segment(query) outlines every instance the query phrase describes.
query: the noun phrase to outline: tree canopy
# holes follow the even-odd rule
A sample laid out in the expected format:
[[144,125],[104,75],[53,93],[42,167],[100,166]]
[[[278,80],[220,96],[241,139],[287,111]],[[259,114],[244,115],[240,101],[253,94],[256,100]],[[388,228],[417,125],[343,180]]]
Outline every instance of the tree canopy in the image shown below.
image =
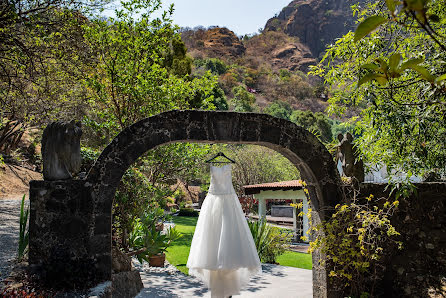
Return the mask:
[[408,178],[412,174],[425,175],[429,173],[444,174],[446,166],[446,127],[445,123],[446,67],[446,2],[437,0],[425,1],[406,1],[378,0],[363,6],[354,4],[353,11],[358,18],[359,25],[355,32],[350,32],[329,47],[321,62],[314,68],[312,73],[324,77],[331,89],[329,113],[341,115],[352,108],[360,111],[359,117],[353,119],[360,130],[358,144],[365,159],[372,163],[383,163],[387,165],[388,170],[404,171]]

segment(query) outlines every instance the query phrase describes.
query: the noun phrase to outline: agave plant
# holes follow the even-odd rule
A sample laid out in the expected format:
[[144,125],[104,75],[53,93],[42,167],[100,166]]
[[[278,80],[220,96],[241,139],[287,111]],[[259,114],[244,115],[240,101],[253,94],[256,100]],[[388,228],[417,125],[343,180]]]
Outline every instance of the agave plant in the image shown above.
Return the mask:
[[28,207],[25,211],[24,208],[25,195],[23,195],[21,203],[20,216],[20,222],[19,220],[20,226],[19,234],[18,253],[18,259],[21,260],[23,259],[28,249],[29,237],[29,232],[27,226],[28,221],[29,209]]
[[262,257],[266,252],[268,247],[271,243],[273,239],[272,239],[271,235],[272,231],[272,227],[271,226],[266,224],[266,221],[262,220],[258,220],[260,221],[250,221],[249,224],[250,229],[254,240],[259,257],[262,259]]
[[248,224],[251,231],[258,254],[262,262],[269,263],[275,263],[277,256],[283,254],[290,240],[290,236],[281,232],[279,228],[268,225],[265,220],[261,220],[257,221],[249,221]]

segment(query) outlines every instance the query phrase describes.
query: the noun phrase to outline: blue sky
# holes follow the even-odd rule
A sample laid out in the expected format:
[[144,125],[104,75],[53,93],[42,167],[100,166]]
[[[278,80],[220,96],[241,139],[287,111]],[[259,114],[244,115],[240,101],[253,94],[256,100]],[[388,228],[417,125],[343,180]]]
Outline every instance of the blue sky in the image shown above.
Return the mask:
[[206,27],[216,25],[222,27],[226,27],[233,31],[238,35],[242,35],[257,32],[259,28],[263,28],[267,20],[272,17],[284,7],[292,1],[290,0],[198,0],[164,0],[162,5],[166,8],[173,2],[175,6],[175,10],[173,18],[175,23],[182,27],[193,27],[201,25]]

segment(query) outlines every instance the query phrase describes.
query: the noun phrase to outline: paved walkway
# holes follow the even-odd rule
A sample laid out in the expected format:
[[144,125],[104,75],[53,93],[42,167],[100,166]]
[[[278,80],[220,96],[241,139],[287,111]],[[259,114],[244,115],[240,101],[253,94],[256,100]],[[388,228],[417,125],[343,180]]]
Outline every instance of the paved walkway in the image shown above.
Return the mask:
[[[233,297],[249,298],[260,297],[258,298],[280,297],[289,298],[312,297],[312,271],[304,269],[295,268],[269,264],[262,264],[263,273],[253,277],[247,287],[242,291],[240,296]],[[184,275],[171,265],[165,268],[154,269],[145,265],[141,266],[134,263],[135,267],[140,268],[141,277],[145,287],[137,297],[140,298],[148,297],[152,298],[163,297],[211,297],[210,293],[204,285],[197,279],[193,277]]]
[[[18,199],[0,199],[0,282],[9,275],[12,265],[17,253],[18,240],[20,207],[21,201]],[[28,201],[26,201],[26,205],[28,205]]]

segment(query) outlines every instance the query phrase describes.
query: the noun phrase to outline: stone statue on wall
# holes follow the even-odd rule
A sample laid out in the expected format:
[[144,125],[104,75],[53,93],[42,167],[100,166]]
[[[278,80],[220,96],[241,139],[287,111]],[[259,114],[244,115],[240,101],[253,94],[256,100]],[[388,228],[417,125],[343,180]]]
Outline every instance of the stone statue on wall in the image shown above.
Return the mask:
[[348,131],[345,135],[341,134],[338,135],[338,139],[340,143],[337,146],[337,150],[336,163],[341,162],[342,167],[344,175],[348,177],[354,177],[360,182],[364,182],[364,168],[363,161],[359,159],[356,151],[353,144],[353,137]]
[[43,177],[44,175],[44,180],[60,180],[69,179],[80,170],[81,163],[80,146],[80,139],[82,134],[81,123],[73,120],[69,122],[53,122],[48,125],[43,132],[42,141]]

